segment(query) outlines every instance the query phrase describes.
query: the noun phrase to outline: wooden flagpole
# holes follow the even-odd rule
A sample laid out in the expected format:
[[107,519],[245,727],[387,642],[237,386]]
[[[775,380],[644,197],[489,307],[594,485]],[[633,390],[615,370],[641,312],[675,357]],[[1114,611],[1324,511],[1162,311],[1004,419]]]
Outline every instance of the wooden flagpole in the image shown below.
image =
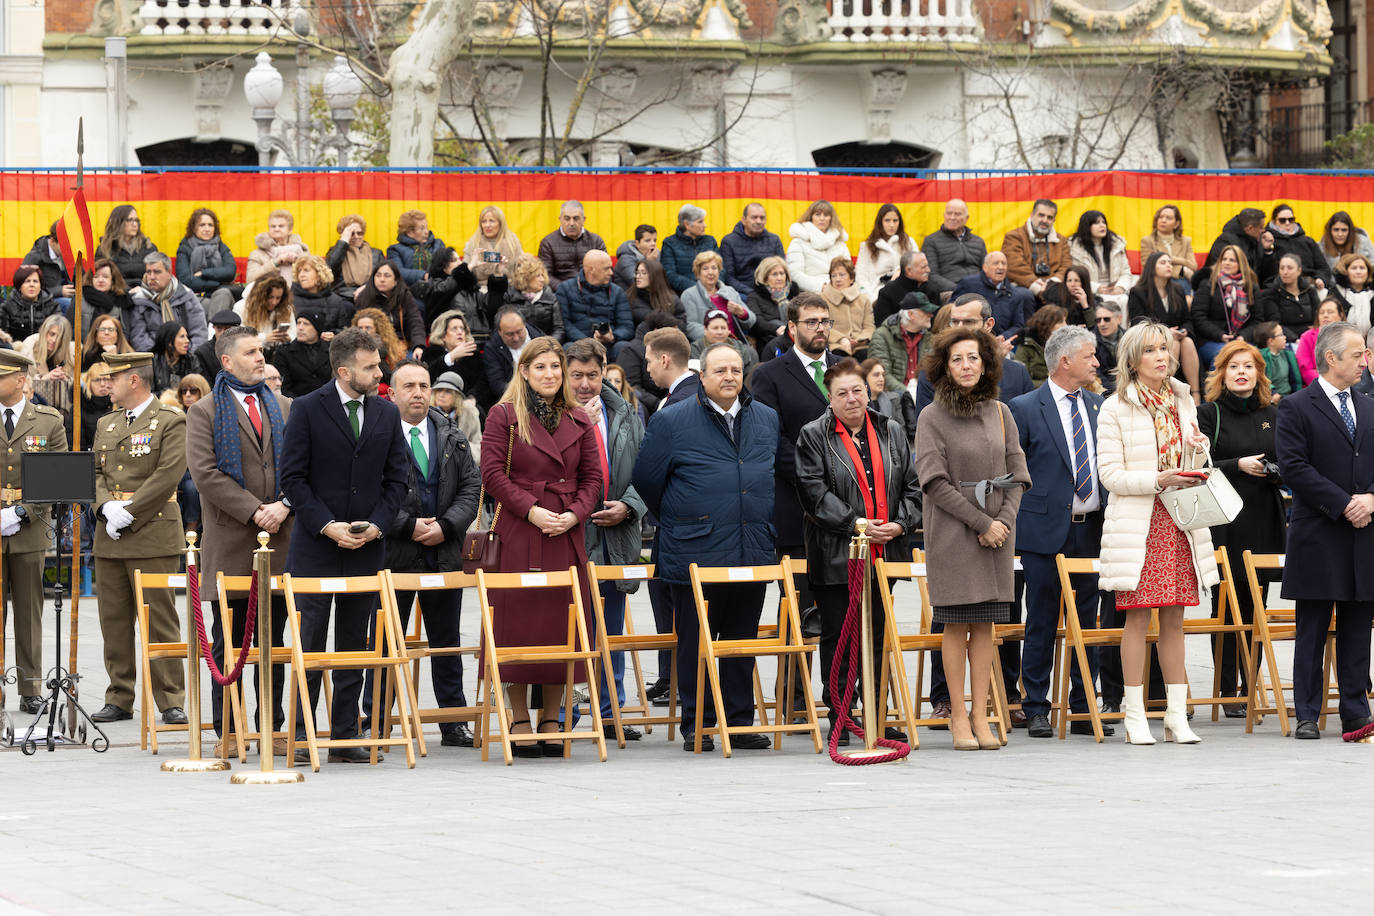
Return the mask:
[[[83,259],[88,253],[78,251],[73,268],[74,303],[73,308],[74,343],[75,354],[73,388],[73,416],[71,449],[78,452],[81,447],[81,398],[83,342],[82,325],[84,270]],[[68,671],[72,673],[73,691],[79,694],[79,682],[76,677],[78,653],[79,605],[81,594],[81,513],[73,506],[72,513],[72,533],[71,590]],[[82,189],[84,184],[83,156],[84,152],[84,119],[78,119],[76,190]],[[68,704],[68,734],[75,734],[77,714],[73,704]]]

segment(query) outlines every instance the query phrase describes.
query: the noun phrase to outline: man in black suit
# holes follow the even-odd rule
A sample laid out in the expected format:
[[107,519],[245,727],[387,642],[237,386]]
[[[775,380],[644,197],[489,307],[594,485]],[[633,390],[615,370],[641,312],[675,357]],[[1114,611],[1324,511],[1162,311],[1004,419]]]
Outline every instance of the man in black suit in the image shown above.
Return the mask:
[[[995,322],[990,303],[979,294],[969,293],[954,299],[949,327],[982,328],[992,335]],[[994,335],[994,339],[1003,350],[1002,379],[998,394],[999,400],[1009,405],[1015,398],[1035,390],[1026,366],[1006,355],[1011,348],[1004,338]],[[933,717],[946,718],[951,714],[940,652],[935,652],[932,661],[931,703],[934,708]],[[1010,641],[1003,644],[999,651],[1004,680],[1008,696],[1019,696],[1020,660],[1018,644]],[[914,400],[918,419],[921,411],[933,400],[933,389],[923,370],[917,377],[917,392]],[[1016,574],[1016,605],[1012,612],[1019,618],[1019,606],[1025,577],[1019,570]],[[1017,710],[1010,716],[1015,727],[1023,727],[1027,720],[1026,713]],[[943,625],[935,624],[936,632],[943,631]]]
[[1323,680],[1323,656],[1334,602],[1336,617],[1336,666],[1342,732],[1347,741],[1359,740],[1374,733],[1368,698],[1371,623],[1374,615],[1374,527],[1370,524],[1374,511],[1374,403],[1349,391],[1361,375],[1366,354],[1363,338],[1355,326],[1341,321],[1320,329],[1313,354],[1321,375],[1312,385],[1280,400],[1276,426],[1276,451],[1282,479],[1292,489],[1293,501],[1281,595],[1295,601],[1295,636],[1293,674],[1298,739],[1320,738],[1317,720],[1325,704],[1326,690]]
[[881,326],[886,319],[901,310],[903,299],[912,292],[921,292],[932,303],[938,306],[949,297],[942,294],[939,284],[932,280],[930,264],[926,255],[919,250],[913,249],[902,254],[899,260],[900,274],[884,285],[877,295],[873,308],[875,326]]
[[[668,392],[659,405],[660,410],[680,401],[695,397],[702,388],[698,374],[687,367],[690,357],[690,342],[684,333],[675,326],[651,331],[644,336],[646,369],[654,384]],[[648,591],[658,633],[672,633],[674,625],[674,610],[667,584],[656,578],[649,582]],[[657,680],[647,690],[648,698],[657,706],[667,706],[669,701],[671,650],[660,650]],[[651,562],[658,563],[658,540],[656,530],[651,552]],[[657,528],[658,520],[651,513],[645,522]]]
[[[430,372],[424,364],[407,359],[394,368],[390,381],[391,396],[398,408],[403,439],[407,444],[407,494],[386,535],[386,566],[395,572],[436,573],[461,571],[463,536],[477,515],[481,478],[465,435],[437,409],[431,406]],[[462,592],[457,590],[429,590],[417,592],[398,590],[396,596],[402,627],[409,627],[411,609],[418,594],[426,636],[432,649],[458,647]],[[463,688],[461,655],[431,657],[432,686],[439,708],[467,706]],[[466,723],[439,723],[443,746],[473,747],[472,733]],[[363,696],[363,719],[370,718],[375,673],[368,671]]]
[[495,317],[495,332],[489,337],[482,355],[482,362],[490,394],[491,404],[481,405],[484,410],[489,409],[504,393],[512,377],[522,349],[532,338],[541,336],[539,331],[527,324],[519,311],[510,305],[499,310]]
[[[396,405],[375,395],[381,376],[378,340],[364,331],[352,327],[339,332],[330,343],[330,362],[335,382],[294,400],[285,432],[281,476],[282,490],[297,518],[291,538],[286,572],[305,577],[342,577],[377,573],[385,564],[384,532],[390,531],[407,491],[407,450]],[[303,595],[298,600],[303,650],[312,652],[325,650],[331,609],[335,605],[334,639],[336,651],[362,650],[376,600],[366,595]],[[363,679],[359,671],[335,672],[330,739],[358,737],[358,702]],[[329,751],[329,762],[367,762],[369,753],[360,748],[340,748]],[[311,708],[317,704],[321,674],[315,673],[308,678]],[[297,750],[297,762],[309,762],[307,750]],[[296,740],[304,740],[304,723],[298,720]]]
[[[829,396],[823,382],[824,371],[841,358],[828,351],[828,335],[833,324],[826,301],[815,293],[800,293],[789,301],[787,308],[787,333],[795,343],[789,351],[760,365],[753,374],[749,385],[753,396],[776,412],[780,421],[775,469],[774,516],[776,554],[780,558],[786,555],[799,560],[805,558],[804,527],[796,470],[795,445],[802,428],[825,413],[829,406]],[[808,578],[799,574],[795,579],[799,609],[809,608],[814,602]],[[801,687],[795,688],[800,699]]]

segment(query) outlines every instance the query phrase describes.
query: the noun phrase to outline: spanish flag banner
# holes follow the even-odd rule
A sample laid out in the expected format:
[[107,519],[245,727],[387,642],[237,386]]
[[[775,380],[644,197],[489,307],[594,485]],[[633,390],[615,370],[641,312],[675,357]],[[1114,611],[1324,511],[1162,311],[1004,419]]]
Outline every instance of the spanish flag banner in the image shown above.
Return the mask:
[[70,271],[74,272],[79,256],[88,269],[95,246],[91,220],[83,190],[77,187],[57,223],[57,236],[64,263]]

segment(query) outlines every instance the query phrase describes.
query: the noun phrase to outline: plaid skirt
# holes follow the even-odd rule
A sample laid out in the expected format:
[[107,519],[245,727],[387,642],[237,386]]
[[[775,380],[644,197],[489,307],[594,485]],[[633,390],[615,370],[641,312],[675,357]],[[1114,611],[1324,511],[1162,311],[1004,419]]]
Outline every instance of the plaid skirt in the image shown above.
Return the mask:
[[988,601],[971,604],[948,606],[933,606],[932,611],[932,621],[941,624],[1002,623],[1009,622],[1011,602]]

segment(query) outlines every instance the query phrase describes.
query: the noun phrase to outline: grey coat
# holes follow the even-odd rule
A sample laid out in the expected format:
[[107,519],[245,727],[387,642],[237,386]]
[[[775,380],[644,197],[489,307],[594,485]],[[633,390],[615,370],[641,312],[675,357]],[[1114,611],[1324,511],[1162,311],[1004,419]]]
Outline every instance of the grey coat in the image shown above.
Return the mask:
[[931,272],[931,280],[941,291],[952,290],[958,281],[981,270],[983,261],[988,252],[985,241],[966,227],[962,237],[957,237],[942,226],[925,237],[920,250],[927,256]]
[[[929,591],[932,606],[948,607],[994,601],[1010,603],[1014,598],[1013,567],[1015,548],[1014,528],[1023,492],[1031,483],[1015,422],[1007,408],[993,398],[979,402],[974,416],[956,416],[939,394],[923,413],[916,435],[915,466],[925,497],[923,505]],[[1023,486],[1010,489],[994,489],[987,495],[986,510],[977,505],[973,487],[961,485],[1009,474]],[[976,538],[991,527],[994,520],[1000,521],[1012,532],[998,549],[982,547]]]
[[[157,332],[164,322],[161,305],[154,300],[154,293],[140,285],[132,291],[128,331],[128,340],[136,351],[152,352]],[[173,318],[184,326],[190,338],[191,350],[195,350],[208,340],[208,329],[203,304],[198,296],[174,278],[168,281],[175,284],[169,300]]]
[[[641,521],[648,509],[632,484],[632,475],[644,434],[644,428],[637,415],[628,404],[610,385],[603,382],[601,397],[608,415],[608,450],[611,456],[608,500],[620,500],[628,506],[629,514],[623,523],[610,528],[600,527],[589,521],[584,526],[587,557],[594,562],[602,560],[601,545],[604,538],[612,565],[634,564],[640,560],[642,550]],[[639,588],[637,581],[621,581],[616,584],[620,591],[632,593]]]

